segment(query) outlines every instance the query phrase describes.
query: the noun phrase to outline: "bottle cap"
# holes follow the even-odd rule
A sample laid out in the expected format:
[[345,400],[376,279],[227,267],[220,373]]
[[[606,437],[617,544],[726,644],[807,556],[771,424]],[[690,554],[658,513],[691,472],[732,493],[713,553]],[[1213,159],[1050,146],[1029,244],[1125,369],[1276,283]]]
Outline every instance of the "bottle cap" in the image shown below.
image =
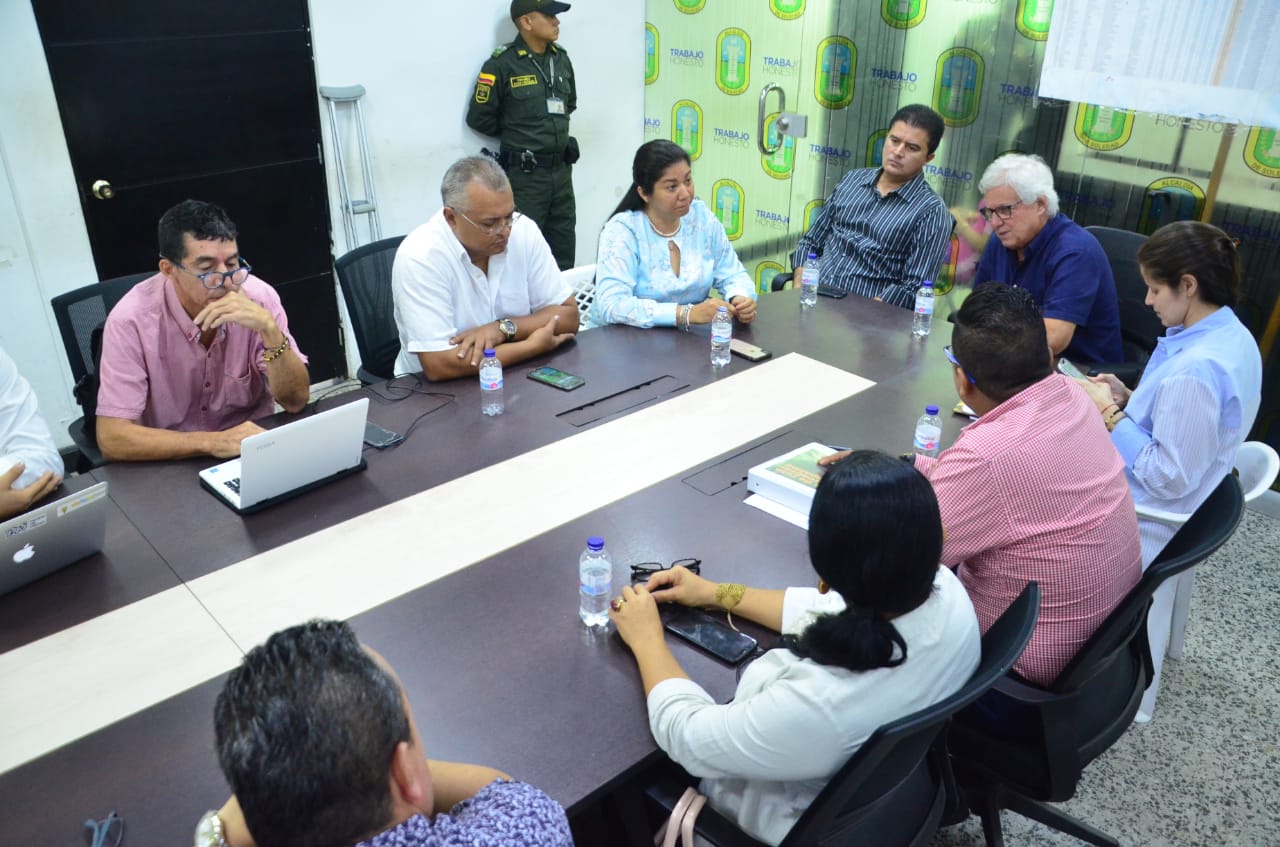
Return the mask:
[[928,280],[924,280],[922,284],[922,287],[927,287],[932,288],[933,284],[933,282]]
[[485,358],[496,357],[495,350],[491,348],[487,348],[484,350],[484,354]]
[[815,252],[811,250],[808,254],[807,258],[810,260],[816,260],[817,256]]
[[721,306],[717,307],[717,313],[727,313],[727,308],[724,306]]
[[587,543],[588,548],[593,551],[598,551],[603,549],[605,545],[604,538],[596,536],[592,536],[588,538]]
[[928,405],[925,410],[927,415],[937,415],[939,411],[939,407],[932,405]]

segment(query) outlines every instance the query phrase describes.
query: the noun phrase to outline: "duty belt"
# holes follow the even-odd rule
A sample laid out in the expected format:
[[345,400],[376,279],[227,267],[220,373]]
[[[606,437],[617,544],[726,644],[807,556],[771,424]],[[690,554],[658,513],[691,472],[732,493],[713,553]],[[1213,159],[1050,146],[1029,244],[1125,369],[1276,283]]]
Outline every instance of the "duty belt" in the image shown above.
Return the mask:
[[506,168],[519,167],[524,173],[530,173],[537,167],[551,168],[564,162],[563,153],[536,153],[530,150],[520,150],[504,147],[500,152],[499,163]]

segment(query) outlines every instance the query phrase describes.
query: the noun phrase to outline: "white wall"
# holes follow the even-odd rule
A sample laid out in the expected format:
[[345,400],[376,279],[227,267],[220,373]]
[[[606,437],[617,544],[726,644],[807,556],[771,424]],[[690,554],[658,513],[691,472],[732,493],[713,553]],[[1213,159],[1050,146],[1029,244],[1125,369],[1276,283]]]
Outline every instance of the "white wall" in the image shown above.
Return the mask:
[[[310,0],[318,83],[324,85],[363,84],[368,92],[363,102],[384,236],[406,233],[437,210],[439,180],[450,162],[493,142],[466,129],[463,119],[478,68],[494,47],[513,38],[508,0],[475,0],[462,9],[442,10],[438,4],[409,0],[385,0],[370,4],[336,0]],[[0,92],[0,342],[36,389],[42,410],[61,445],[70,445],[65,426],[80,415],[71,395],[72,380],[48,302],[53,296],[89,283],[97,278],[40,38],[29,2],[0,2],[0,55],[4,55],[7,81]],[[595,4],[580,0],[562,18],[562,42],[572,57],[578,81],[578,108],[571,122],[584,154],[574,173],[578,212],[578,264],[593,262],[597,232],[629,183],[630,158],[643,137],[644,0],[617,0]],[[346,249],[331,161],[327,113],[322,112],[336,254]],[[354,366],[357,348],[349,337],[348,350]],[[353,138],[348,159],[356,159]]]

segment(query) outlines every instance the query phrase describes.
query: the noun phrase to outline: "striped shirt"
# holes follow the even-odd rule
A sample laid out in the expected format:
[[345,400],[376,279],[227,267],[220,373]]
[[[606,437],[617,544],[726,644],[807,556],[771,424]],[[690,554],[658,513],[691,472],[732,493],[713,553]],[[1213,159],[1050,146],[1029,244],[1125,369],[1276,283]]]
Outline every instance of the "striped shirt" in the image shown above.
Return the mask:
[[[1178,514],[1191,515],[1233,466],[1238,448],[1253,425],[1259,409],[1262,365],[1257,343],[1229,307],[1223,307],[1189,327],[1171,327],[1159,341],[1138,386],[1125,405],[1125,416],[1113,430],[1112,440],[1123,459],[1135,503]],[[1150,564],[1177,530],[1172,525],[1140,518],[1144,566]]]
[[1042,598],[1039,617],[1030,642],[1013,669],[1033,683],[1048,686],[1141,577],[1139,533],[1132,499],[1119,456],[1108,442],[1108,434],[1093,402],[1070,378],[1055,373],[1032,385],[965,427],[955,444],[935,459],[916,457],[916,467],[929,478],[938,497],[945,534],[942,563],[959,566],[958,575],[971,596],[981,629],[985,632],[1031,579],[1039,583]]
[[805,234],[800,239],[793,258],[793,267],[803,265],[810,251],[822,258],[822,284],[905,307],[913,307],[916,290],[924,280],[933,280],[941,267],[954,223],[947,206],[919,175],[899,188],[882,196],[876,186],[881,170],[873,167],[849,172],[836,187]]

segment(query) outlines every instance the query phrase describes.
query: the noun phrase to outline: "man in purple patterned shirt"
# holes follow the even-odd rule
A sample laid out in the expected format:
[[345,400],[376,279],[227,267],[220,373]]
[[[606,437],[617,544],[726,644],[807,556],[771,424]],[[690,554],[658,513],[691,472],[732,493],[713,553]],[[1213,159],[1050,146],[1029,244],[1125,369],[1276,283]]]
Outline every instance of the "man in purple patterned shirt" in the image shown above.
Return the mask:
[[427,759],[405,695],[393,670],[380,655],[360,645],[346,622],[317,620],[278,632],[248,654],[228,678],[216,702],[214,716],[217,757],[234,794],[220,811],[206,813],[196,830],[196,847],[322,847],[451,847],[477,844],[572,845],[565,811],[547,795],[492,768]]

